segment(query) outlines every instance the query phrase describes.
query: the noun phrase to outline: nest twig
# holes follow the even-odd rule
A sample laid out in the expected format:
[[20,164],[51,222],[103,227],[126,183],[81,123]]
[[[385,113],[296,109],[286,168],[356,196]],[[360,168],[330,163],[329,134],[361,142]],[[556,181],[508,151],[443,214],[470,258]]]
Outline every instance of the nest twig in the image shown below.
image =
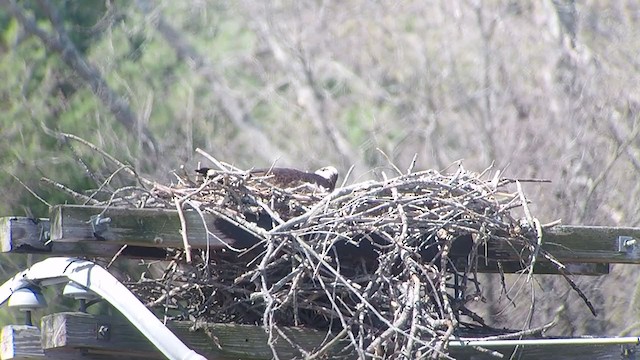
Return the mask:
[[[211,213],[256,238],[252,247],[240,249],[230,247],[224,251],[178,252],[158,279],[145,278],[128,285],[149,307],[164,309],[166,320],[185,320],[262,325],[269,334],[270,345],[278,340],[292,342],[279,328],[283,326],[301,326],[317,328],[333,333],[317,350],[300,349],[301,356],[313,359],[327,355],[390,358],[420,358],[446,356],[450,337],[461,334],[465,328],[471,332],[487,328],[482,318],[468,308],[468,303],[483,296],[476,272],[478,263],[486,261],[485,246],[502,242],[520,251],[521,263],[532,269],[537,258],[544,258],[556,266],[592,310],[591,304],[569,277],[563,266],[540,248],[541,226],[526,207],[524,219],[515,219],[510,213],[527,202],[521,187],[511,193],[506,188],[516,180],[496,177],[489,180],[460,166],[451,173],[443,173],[433,170],[414,172],[383,180],[358,183],[326,193],[312,187],[280,188],[271,183],[269,176],[257,176],[211,158],[220,170],[205,177],[195,177],[184,171],[176,172],[177,184],[161,185],[140,177],[128,167],[118,163],[119,170],[135,175],[137,183],[155,188],[130,187],[108,190],[104,183],[100,188],[110,194],[101,203],[110,206],[154,207],[194,209],[203,215]],[[99,205],[97,193],[92,193],[90,203]],[[190,246],[185,236],[185,249]]]
[[[280,326],[309,326],[330,331],[348,340],[344,352],[356,352],[362,358],[369,356],[414,358],[428,356],[436,357],[446,353],[449,338],[468,323],[485,323],[466,306],[481,292],[476,272],[477,263],[483,260],[483,247],[490,242],[509,242],[515,248],[527,248],[529,255],[521,260],[531,267],[539,251],[539,228],[527,209],[528,219],[516,220],[509,212],[524,201],[522,191],[510,193],[503,190],[512,180],[484,181],[479,175],[459,168],[454,173],[444,174],[431,170],[412,173],[383,181],[370,181],[340,188],[328,194],[305,188],[284,189],[269,185],[269,178],[256,177],[237,169],[221,170],[211,178],[181,178],[177,187],[157,189],[157,196],[189,196],[202,212],[225,216],[256,235],[258,242],[251,251],[240,254],[229,251],[212,254],[209,263],[195,261],[195,267],[177,267],[172,275],[155,283],[156,295],[163,294],[164,306],[182,318],[187,316],[216,322],[225,321],[259,324],[268,329],[274,342]],[[268,226],[258,227],[250,220],[265,216],[272,221]],[[185,287],[174,287],[171,294],[159,290],[168,283],[191,284]],[[188,308],[180,310],[180,303],[188,303]],[[202,294],[196,302],[193,294]]]

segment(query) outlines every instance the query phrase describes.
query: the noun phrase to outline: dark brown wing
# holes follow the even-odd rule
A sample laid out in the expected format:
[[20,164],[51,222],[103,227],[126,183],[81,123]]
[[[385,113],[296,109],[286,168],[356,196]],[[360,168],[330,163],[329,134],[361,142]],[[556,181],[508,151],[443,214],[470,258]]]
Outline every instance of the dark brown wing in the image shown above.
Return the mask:
[[251,174],[259,176],[272,176],[271,182],[275,185],[282,188],[300,186],[306,183],[316,185],[330,190],[332,186],[329,180],[317,174],[290,168],[272,168],[270,169],[255,169],[251,171]]
[[[290,168],[266,168],[264,169],[254,169],[249,172],[253,175],[269,177],[268,183],[269,182],[276,186],[283,188],[300,186],[306,183],[316,185],[331,191],[333,188],[331,181],[315,173],[307,172]],[[213,170],[209,168],[201,168],[194,171],[204,176],[209,176]]]
[[206,168],[200,168],[195,170],[195,172],[196,172],[204,176],[205,176],[209,175],[209,171],[212,169],[204,167]]

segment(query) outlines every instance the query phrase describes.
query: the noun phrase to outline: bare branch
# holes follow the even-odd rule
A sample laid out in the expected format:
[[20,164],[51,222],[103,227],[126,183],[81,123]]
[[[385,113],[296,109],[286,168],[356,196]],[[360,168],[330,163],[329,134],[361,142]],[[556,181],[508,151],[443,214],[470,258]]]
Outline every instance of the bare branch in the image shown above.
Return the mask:
[[68,35],[55,9],[48,0],[39,0],[40,5],[52,23],[55,33],[48,33],[37,25],[35,19],[27,15],[15,0],[1,0],[0,2],[18,21],[22,25],[26,32],[39,38],[48,50],[57,53],[63,59],[64,63],[83,79],[92,91],[126,129],[137,134],[145,149],[156,156],[158,150],[156,142],[148,129],[144,128],[138,134],[138,118],[125,99],[117,94],[107,83],[98,69],[93,66],[80,54]]
[[194,71],[202,73],[210,85],[212,93],[216,96],[224,116],[238,128],[245,132],[245,136],[251,139],[255,149],[267,159],[276,156],[285,162],[289,162],[286,152],[276,146],[261,129],[255,127],[250,114],[241,100],[232,96],[232,92],[222,75],[217,73],[207,59],[198,52],[180,32],[173,28],[155,8],[154,4],[147,0],[137,0],[136,4],[141,11],[154,19],[153,23],[158,31],[180,59],[191,65]]

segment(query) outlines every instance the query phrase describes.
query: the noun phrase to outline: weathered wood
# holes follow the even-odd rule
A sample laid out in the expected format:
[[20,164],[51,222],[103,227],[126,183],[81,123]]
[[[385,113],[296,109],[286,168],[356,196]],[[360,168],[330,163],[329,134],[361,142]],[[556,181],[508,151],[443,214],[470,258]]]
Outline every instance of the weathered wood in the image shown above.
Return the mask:
[[543,241],[545,248],[558,258],[562,258],[567,262],[600,262],[605,258],[611,263],[631,263],[636,264],[640,263],[640,243],[628,246],[620,249],[618,243],[619,237],[623,236],[635,239],[640,240],[640,228],[620,227],[586,226],[558,226],[544,231]]
[[[602,360],[638,359],[637,355],[640,347],[632,345],[560,345],[556,346],[532,346],[506,347],[492,349],[504,355],[504,359],[515,358],[513,359],[530,360],[546,359],[563,360],[585,359]],[[472,349],[466,349],[456,348],[451,350],[450,355],[454,358],[458,359],[479,360],[494,360],[498,358],[489,354],[481,353]],[[515,352],[515,356],[509,357]]]
[[[80,349],[82,353],[96,356],[100,354],[109,355],[113,358],[152,359],[164,358],[152,345],[125,320],[116,318],[98,316],[81,313],[59,313],[43,317],[42,325],[43,339],[42,343],[46,353],[64,354],[64,349]],[[209,359],[269,359],[273,357],[267,342],[268,336],[260,326],[228,324],[200,324],[194,332],[192,322],[171,322],[167,326],[188,346]],[[520,359],[537,359],[541,358],[568,359],[583,358],[609,360],[634,357],[623,356],[623,352],[634,355],[640,348],[636,345],[553,345],[551,346],[520,346],[517,353]],[[292,340],[308,351],[318,348],[327,333],[305,328],[282,328],[283,332]],[[483,360],[496,358],[469,348],[452,347],[450,351],[454,358]],[[281,359],[287,359],[295,357],[304,358],[281,338],[276,340],[275,346]],[[104,324],[109,324],[110,336],[108,340],[97,340],[97,329]],[[515,346],[491,348],[508,356],[515,350]]]
[[[121,251],[122,245],[105,242],[96,241],[92,239],[75,242],[57,242],[49,241],[50,225],[49,219],[40,219],[36,220],[24,217],[1,217],[0,222],[0,244],[3,253],[28,253],[35,254],[44,253],[53,255],[74,256],[93,256],[110,257]],[[151,248],[128,246],[120,255],[141,258],[164,259],[166,255],[166,250],[159,248]]]
[[[63,205],[52,208],[51,240],[55,242],[72,242],[92,240],[100,240],[105,243],[149,247],[183,247],[180,222],[176,211],[159,209],[139,209],[105,208],[84,206]],[[564,263],[640,263],[640,244],[629,246],[621,251],[618,247],[618,239],[621,235],[640,240],[640,228],[629,228],[582,226],[556,226],[543,232],[543,248]],[[205,215],[204,219],[195,211],[185,211],[189,244],[194,248],[224,248],[228,244],[236,247],[251,246],[256,240],[251,234],[211,215]],[[493,242],[488,249],[489,258],[504,261],[519,261],[517,254],[511,246],[505,242]],[[91,217],[99,214],[110,221],[106,227],[97,230],[91,226]],[[213,236],[209,237],[208,245],[204,222]]]
[[[74,216],[68,225],[61,219],[57,226],[60,239],[49,242],[46,233],[49,229],[49,219],[36,220],[23,217],[0,217],[0,242],[3,252],[16,253],[48,253],[54,255],[111,257],[120,251],[124,243],[128,245],[120,255],[126,257],[161,259],[166,257],[165,246],[182,246],[182,240],[176,227],[170,237],[171,241],[149,241],[150,235],[133,235],[139,237],[146,237],[147,242],[139,241],[137,246],[126,238],[118,240],[98,240],[93,235],[91,225]],[[637,255],[633,247],[629,247],[629,252],[617,252],[617,235],[634,236],[640,229],[562,226],[545,232],[543,247],[566,265],[572,273],[583,275],[598,275],[607,274],[609,269],[607,261],[618,262],[632,262]],[[503,244],[493,244],[487,251],[491,259],[501,258],[504,273],[512,273],[524,270],[521,265],[515,258],[513,249]],[[231,240],[232,225],[222,221],[217,221],[211,217],[209,221],[211,225],[210,231],[217,233],[231,243],[237,246],[240,241],[249,244],[254,241],[248,233],[239,233],[242,238],[238,241]],[[65,206],[54,209],[54,216],[62,217],[70,212],[77,211],[87,217],[99,213],[103,208],[84,207],[80,208]],[[540,274],[557,274],[557,270],[550,264],[539,257],[534,272]],[[486,265],[482,260],[478,264],[478,272],[498,272],[496,261],[492,260]],[[608,240],[602,240],[589,233],[593,231],[606,236]],[[196,239],[198,230],[204,232],[204,228],[190,227],[195,232],[191,236]],[[133,209],[126,213],[134,219],[139,210]],[[201,239],[192,241],[197,248],[203,244]],[[197,214],[188,212],[187,219]],[[165,228],[162,233],[172,232]],[[162,216],[169,216],[164,210]],[[180,226],[176,222],[171,226]]]
[[[91,216],[99,214],[105,209],[98,207],[63,205],[52,208],[51,241],[46,240],[50,225],[47,219],[33,219],[22,217],[10,217],[0,218],[0,242],[3,252],[22,253],[46,253],[63,255],[114,256],[126,243],[127,247],[121,255],[144,258],[164,258],[166,254],[163,249],[167,247],[183,247],[177,212],[172,210],[108,208],[102,216],[111,220],[105,231],[96,236],[90,222]],[[619,251],[618,238],[624,236],[640,240],[640,229],[586,226],[558,226],[544,231],[543,247],[559,260],[569,266],[571,271],[577,274],[599,275],[608,273],[607,263],[640,263],[640,244],[632,244]],[[206,219],[208,228],[215,236],[209,237],[212,248],[223,248],[225,243],[238,247],[250,245],[257,240],[250,233],[241,231],[227,222],[209,215]],[[516,272],[522,270],[513,248],[505,243],[492,243],[487,251],[490,259],[502,259],[504,272]],[[188,240],[193,248],[206,248],[205,228],[198,213],[186,211]],[[558,273],[552,266],[539,256],[535,271],[540,274]],[[479,272],[497,272],[497,267],[493,261],[487,265],[479,263]]]
[[[179,219],[176,211],[159,209],[141,209],[105,208],[85,206],[63,205],[52,208],[51,238],[53,242],[72,242],[96,240],[106,244],[112,244],[147,247],[164,247],[183,248],[183,243]],[[558,226],[544,231],[542,247],[563,263],[640,263],[640,244],[628,247],[623,251],[618,250],[618,236],[627,236],[640,239],[640,228],[626,228],[583,226]],[[212,249],[222,249],[228,244],[237,247],[249,246],[258,240],[249,233],[223,220],[210,215],[205,215],[204,221],[212,234],[208,243],[202,216],[193,211],[185,211],[188,241],[192,248],[205,248],[209,245]],[[490,258],[505,261],[519,261],[518,256],[512,247],[504,242],[495,242],[489,245],[488,254]],[[91,225],[91,217],[99,214],[110,221],[102,230],[96,231]]]
[[20,325],[10,325],[2,327],[0,336],[1,346],[2,346],[0,356],[1,359],[25,359],[44,358],[44,352],[41,347],[40,336],[40,332],[38,328],[34,326]]
[[[572,274],[577,275],[582,275],[597,276],[609,274],[610,266],[606,263],[563,263],[568,271]],[[538,260],[534,267],[534,274],[545,274],[558,275],[559,272],[556,266],[549,262],[538,259]],[[512,261],[501,261],[502,271],[505,273],[516,273],[529,270],[524,268],[520,262]],[[480,261],[477,265],[477,272],[482,273],[497,273],[500,271],[496,261],[492,260],[487,263]]]
[[[56,242],[74,242],[92,240],[112,244],[148,247],[169,248],[184,248],[181,232],[181,228],[178,212],[174,210],[156,209],[110,208],[70,205],[59,205],[53,207],[50,212],[51,226],[51,241]],[[184,211],[186,223],[188,241],[192,248],[201,249],[209,247],[213,249],[224,249],[228,244],[237,247],[242,247],[255,243],[255,239],[250,233],[232,225],[224,220],[211,215],[205,215],[204,220],[196,211]],[[92,227],[91,222],[92,216],[98,216],[108,221],[100,228]],[[207,242],[207,234],[204,223],[212,234]]]
[[[57,349],[44,351],[45,355],[44,359],[49,360],[123,360],[122,356],[118,355],[113,355],[107,352],[106,353],[94,352],[87,351],[84,349],[70,349],[58,350]],[[147,359],[152,360],[156,360],[157,358],[144,357],[142,358],[136,358],[136,360],[143,360]],[[125,357],[124,359],[129,359],[129,357]]]
[[24,217],[2,217],[0,220],[0,244],[3,253],[11,252],[20,253],[29,253],[50,252],[50,247],[44,244],[49,231],[49,219],[35,219]]
[[[273,354],[268,344],[268,334],[259,326],[231,324],[215,324],[209,323],[201,326],[207,336],[206,342],[214,345],[224,357],[247,359],[273,359]],[[306,328],[282,327],[281,329],[284,334],[301,348],[308,352],[319,348],[324,340],[333,338],[325,332]],[[299,351],[293,348],[281,336],[273,335],[276,340],[274,345],[281,359],[304,358]],[[180,339],[187,339],[185,335],[189,334],[188,329],[193,326],[191,322],[175,322],[168,326]],[[189,338],[188,343],[195,345],[195,342]]]
[[[162,354],[128,322],[120,318],[98,316],[76,312],[74,313],[56,313],[42,318],[42,345],[45,351],[72,349],[83,349],[91,353],[104,353],[135,358],[163,359]],[[194,331],[192,322],[172,322],[168,326],[186,345],[210,359],[272,359],[272,353],[267,344],[267,336],[262,328],[258,326],[226,324],[205,324]],[[283,332],[304,349],[311,350],[319,346],[325,337],[326,333],[315,330],[292,328],[283,328]],[[300,353],[280,338],[275,346],[282,358],[300,357]],[[110,335],[108,339],[98,336],[98,330],[102,326],[108,326]]]
[[[82,313],[58,313],[45,316],[41,319],[42,348],[48,353],[61,353],[70,352],[80,349],[90,353],[99,352],[129,358],[138,358],[159,359],[164,358],[158,350],[129,323],[123,320],[114,320],[110,317],[98,316]],[[108,336],[97,335],[101,328],[107,329]]]
[[[542,248],[548,251],[556,258],[564,263],[621,263],[640,264],[640,228],[592,226],[579,226],[563,225],[544,230]],[[506,260],[517,260],[517,256],[511,247],[504,243],[492,244],[489,250],[490,257]],[[637,239],[638,244],[631,244],[620,251],[618,243],[619,236],[626,236],[632,239]]]
[[44,351],[42,347],[40,330],[36,326],[18,325],[9,325],[3,327],[0,335],[2,348],[0,354],[0,359],[7,360],[45,359],[50,360],[107,360],[114,358],[107,355],[91,354],[75,349],[70,349],[67,351]]

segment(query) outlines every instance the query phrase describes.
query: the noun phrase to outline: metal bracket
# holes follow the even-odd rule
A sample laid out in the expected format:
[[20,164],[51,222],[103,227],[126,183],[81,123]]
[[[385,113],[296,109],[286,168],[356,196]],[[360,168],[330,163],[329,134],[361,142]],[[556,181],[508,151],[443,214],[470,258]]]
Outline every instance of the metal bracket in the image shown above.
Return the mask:
[[96,329],[97,340],[108,341],[110,340],[111,336],[111,325],[108,323],[99,323],[101,324],[97,324],[97,331]]
[[[12,278],[0,285],[0,305],[6,302],[16,290],[34,283],[38,283],[42,286],[48,286],[72,281],[98,294],[124,315],[129,321],[134,326],[169,359],[198,360],[205,360],[207,359],[189,348],[170,330],[134,295],[121,283],[105,269],[91,262],[75,258],[57,257],[50,257],[33,265],[28,269],[17,274]],[[112,324],[101,322],[95,328],[96,338],[100,337],[104,341],[108,338],[113,339],[114,331]]]
[[50,227],[49,225],[42,222],[38,222],[39,238],[39,243],[43,244],[43,245],[47,246],[50,244],[51,240]]
[[637,359],[636,355],[638,354],[638,345],[630,344],[625,344],[621,345],[621,359]]
[[96,215],[90,216],[90,222],[92,229],[93,235],[99,240],[105,240],[103,234],[109,230],[109,225],[111,222],[111,217],[104,217],[100,214]]
[[636,252],[638,249],[640,245],[637,239],[633,237],[629,236],[618,236],[618,251],[630,254]]

